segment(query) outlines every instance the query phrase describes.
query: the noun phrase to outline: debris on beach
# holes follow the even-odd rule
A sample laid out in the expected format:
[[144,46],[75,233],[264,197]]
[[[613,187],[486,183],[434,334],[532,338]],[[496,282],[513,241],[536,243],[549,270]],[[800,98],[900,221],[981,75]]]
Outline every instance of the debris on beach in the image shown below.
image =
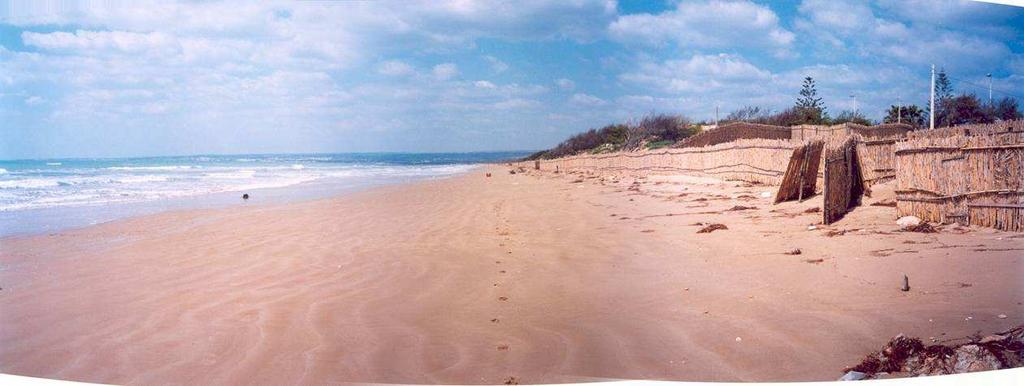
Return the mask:
[[516,174],[516,171],[514,170],[509,170],[509,174],[514,175]]
[[760,197],[765,198],[770,198],[772,194],[771,192],[765,191],[760,194]]
[[938,230],[927,222],[921,222],[920,224],[903,227],[900,231],[905,232],[930,233],[938,233]]
[[905,216],[900,218],[896,222],[896,224],[901,227],[906,227],[919,225],[922,221],[921,219],[915,216]]
[[803,262],[813,264],[818,264],[824,262],[824,259],[822,258],[818,258],[814,259],[804,259]]
[[736,205],[729,209],[726,210],[729,211],[733,211],[752,210],[757,209],[756,207],[752,207],[739,205]]
[[824,234],[827,237],[832,237],[845,235],[848,231],[849,230],[830,230]]
[[717,230],[726,230],[729,228],[723,224],[714,223],[706,226],[699,230],[697,233],[710,233]]
[[870,379],[881,373],[894,373],[912,376],[939,375],[994,370],[1017,367],[1024,367],[1024,324],[1007,331],[982,337],[978,335],[969,338],[968,342],[951,346],[941,345],[924,345],[920,339],[907,337],[901,334],[890,340],[881,351],[870,354],[859,364],[844,370],[846,374],[853,372],[864,373],[863,379]]
[[809,208],[803,211],[803,213],[818,213],[822,210],[821,209],[820,207],[811,207],[813,208]]
[[486,177],[489,177],[487,178],[491,177],[491,173],[486,173]]
[[886,199],[871,203],[870,206],[891,207],[896,207],[896,203],[895,200],[889,199]]
[[803,252],[798,248],[795,248],[795,249],[785,252],[784,253],[784,254],[789,255],[799,255]]
[[585,181],[582,179],[576,179],[571,182],[573,183],[581,183]]
[[518,379],[516,377],[512,376],[509,377],[509,378],[505,380],[504,384],[507,385],[518,385],[519,383]]

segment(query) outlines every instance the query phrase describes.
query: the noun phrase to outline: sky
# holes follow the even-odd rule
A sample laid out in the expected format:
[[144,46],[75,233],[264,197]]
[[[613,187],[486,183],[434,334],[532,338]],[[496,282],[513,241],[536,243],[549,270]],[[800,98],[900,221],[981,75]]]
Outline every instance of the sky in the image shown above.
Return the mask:
[[573,133],[655,113],[683,114],[694,120],[709,120],[749,104],[778,111],[793,105],[804,76],[813,76],[830,115],[856,108],[870,118],[880,119],[889,105],[897,103],[927,105],[931,64],[947,71],[955,90],[987,98],[990,73],[995,97],[1024,95],[1024,9],[1003,5],[951,0],[656,1],[570,0],[476,1],[382,1],[50,2],[0,0],[0,159],[239,153],[534,150],[550,147]]

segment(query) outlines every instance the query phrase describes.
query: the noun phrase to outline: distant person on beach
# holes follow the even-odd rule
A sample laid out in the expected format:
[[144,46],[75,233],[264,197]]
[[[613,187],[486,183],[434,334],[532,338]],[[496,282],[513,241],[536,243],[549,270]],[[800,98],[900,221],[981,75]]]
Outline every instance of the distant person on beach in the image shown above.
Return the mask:
[[249,195],[246,193],[242,195],[242,199],[247,201],[249,199]]

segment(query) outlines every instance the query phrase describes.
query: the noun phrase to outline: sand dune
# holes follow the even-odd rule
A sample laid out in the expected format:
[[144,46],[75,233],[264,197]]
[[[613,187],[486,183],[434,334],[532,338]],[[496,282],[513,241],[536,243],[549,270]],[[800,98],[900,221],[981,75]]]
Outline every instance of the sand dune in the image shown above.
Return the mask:
[[[896,232],[891,208],[863,206],[834,226],[807,230],[821,215],[802,213],[821,200],[774,205],[758,194],[772,189],[699,179],[650,178],[630,191],[631,178],[612,183],[594,177],[575,184],[576,176],[508,174],[503,167],[491,167],[491,179],[480,171],[449,179],[382,188],[331,199],[295,204],[164,213],[50,235],[0,240],[0,372],[84,381],[135,384],[389,382],[412,383],[502,383],[511,378],[524,383],[625,379],[715,380],[829,380],[898,333],[945,339],[1006,328],[1024,322],[1024,236],[981,229],[925,234]],[[722,222],[730,229],[697,235],[695,222]],[[905,272],[911,278],[911,292],[899,292],[899,280]],[[739,204],[758,209],[720,212]],[[801,255],[783,254],[798,247]]]

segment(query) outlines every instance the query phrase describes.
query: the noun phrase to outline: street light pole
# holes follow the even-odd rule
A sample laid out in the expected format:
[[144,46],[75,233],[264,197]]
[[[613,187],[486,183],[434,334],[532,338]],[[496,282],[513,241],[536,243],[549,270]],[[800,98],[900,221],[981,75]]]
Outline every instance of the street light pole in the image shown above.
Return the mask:
[[934,63],[931,67],[931,76],[930,99],[930,114],[929,118],[930,122],[929,125],[930,129],[934,129],[935,119],[935,68]]
[[897,99],[898,117],[897,122],[898,124],[901,123],[901,112],[902,108],[901,103],[901,99],[899,93],[897,95]]
[[992,88],[992,75],[993,74],[989,73],[985,75],[988,79],[989,87],[989,103],[990,107],[993,103]]

